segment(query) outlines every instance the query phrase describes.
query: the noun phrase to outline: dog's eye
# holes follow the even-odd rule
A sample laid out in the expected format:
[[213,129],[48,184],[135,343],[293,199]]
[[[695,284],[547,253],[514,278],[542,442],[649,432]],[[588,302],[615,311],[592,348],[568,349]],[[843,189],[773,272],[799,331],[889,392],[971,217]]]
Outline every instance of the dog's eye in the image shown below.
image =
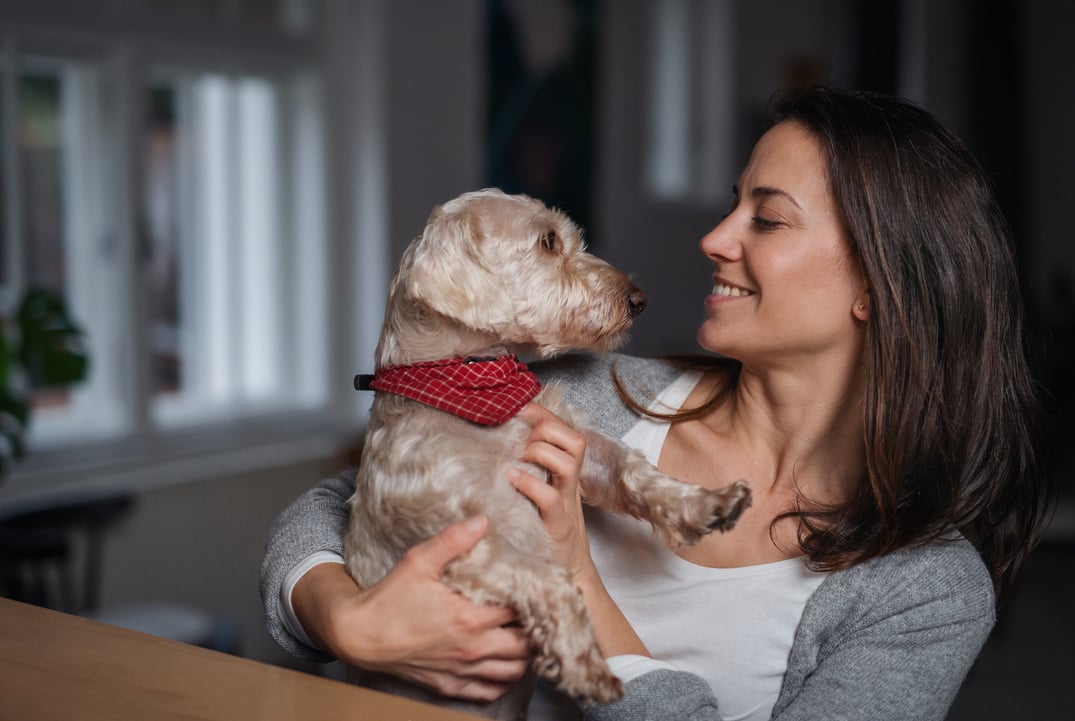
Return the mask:
[[541,244],[544,250],[551,252],[558,252],[560,248],[560,241],[558,235],[555,230],[551,230],[542,235]]

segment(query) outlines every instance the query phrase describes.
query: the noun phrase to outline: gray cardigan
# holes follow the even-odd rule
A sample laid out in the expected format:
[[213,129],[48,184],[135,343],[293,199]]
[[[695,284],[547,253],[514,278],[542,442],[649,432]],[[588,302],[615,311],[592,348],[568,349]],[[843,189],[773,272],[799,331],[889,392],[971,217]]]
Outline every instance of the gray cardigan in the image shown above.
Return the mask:
[[[893,553],[829,575],[807,602],[789,655],[788,666],[772,717],[781,721],[943,719],[995,621],[992,581],[976,550],[965,540],[954,535],[953,539]],[[353,491],[353,472],[323,482],[303,495],[277,518],[269,534],[261,576],[261,589],[269,632],[282,647],[302,659],[327,661],[331,658],[298,642],[282,625],[278,596],[286,572],[311,553],[324,550],[342,553],[341,536],[347,521],[347,499]],[[666,362],[612,355],[604,358],[572,356],[533,366],[545,382],[560,381],[570,402],[582,409],[610,436],[621,437],[639,418],[622,404],[610,381],[611,364],[634,397],[644,402],[658,394],[680,371]],[[585,716],[593,721],[632,721],[678,719],[716,721],[721,718],[718,702],[705,680],[685,672],[661,670],[648,673],[627,684],[625,696],[618,704],[587,706]]]

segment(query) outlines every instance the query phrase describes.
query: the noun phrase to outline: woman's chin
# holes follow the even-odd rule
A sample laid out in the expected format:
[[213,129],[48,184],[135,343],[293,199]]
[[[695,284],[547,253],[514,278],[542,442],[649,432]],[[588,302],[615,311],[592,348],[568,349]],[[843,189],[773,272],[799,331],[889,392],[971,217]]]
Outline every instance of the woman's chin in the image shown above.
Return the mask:
[[705,351],[725,355],[727,354],[728,344],[719,332],[708,323],[703,323],[699,328],[696,334],[696,340],[699,346]]
[[749,355],[742,343],[738,343],[728,337],[727,332],[721,332],[707,324],[703,324],[696,333],[696,341],[701,350],[722,357],[743,361],[745,355]]

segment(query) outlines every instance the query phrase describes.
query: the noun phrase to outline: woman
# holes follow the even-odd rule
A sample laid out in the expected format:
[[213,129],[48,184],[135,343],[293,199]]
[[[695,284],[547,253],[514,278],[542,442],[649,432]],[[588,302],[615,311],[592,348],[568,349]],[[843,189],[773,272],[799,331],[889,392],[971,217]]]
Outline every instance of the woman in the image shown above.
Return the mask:
[[[687,718],[701,719],[942,718],[994,622],[995,593],[1007,585],[1039,533],[1044,492],[1033,449],[1035,399],[1022,348],[1019,292],[1005,226],[981,169],[959,141],[919,108],[890,97],[817,88],[782,99],[735,187],[731,212],[700,242],[715,271],[698,342],[720,356],[688,367],[644,359],[562,360],[540,370],[567,382],[571,398],[609,433],[621,435],[669,474],[689,482],[720,486],[745,477],[755,500],[734,530],[685,549],[667,549],[634,520],[581,510],[577,482],[583,439],[541,408],[528,407],[525,417],[535,426],[526,454],[551,471],[551,483],[518,473],[509,480],[536,503],[587,600],[602,651],[627,684],[623,702],[584,709],[594,719]],[[360,592],[337,564],[297,564],[313,551],[338,551],[350,487],[346,479],[323,484],[282,515],[270,541],[262,583],[270,627],[284,645],[298,651],[297,637],[359,665],[403,675],[449,694],[475,699],[493,698],[522,673],[527,651],[504,609],[476,608],[437,583],[441,567],[481,538],[483,518],[455,526],[415,550],[378,586]],[[280,588],[296,614],[283,632]]]

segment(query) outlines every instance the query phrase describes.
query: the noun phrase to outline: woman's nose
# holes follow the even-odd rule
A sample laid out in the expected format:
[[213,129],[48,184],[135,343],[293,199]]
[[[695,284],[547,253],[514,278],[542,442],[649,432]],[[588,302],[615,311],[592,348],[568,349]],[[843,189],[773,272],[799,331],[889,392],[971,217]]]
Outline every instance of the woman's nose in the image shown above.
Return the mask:
[[739,259],[742,253],[742,247],[736,234],[733,214],[725,216],[719,224],[701,238],[700,247],[702,253],[711,259],[726,262],[732,262]]

